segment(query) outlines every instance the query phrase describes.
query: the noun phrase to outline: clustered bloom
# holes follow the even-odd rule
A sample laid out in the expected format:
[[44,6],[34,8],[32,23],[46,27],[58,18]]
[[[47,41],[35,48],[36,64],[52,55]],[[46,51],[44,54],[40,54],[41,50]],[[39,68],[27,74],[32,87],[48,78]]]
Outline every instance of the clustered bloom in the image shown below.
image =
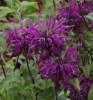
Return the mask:
[[65,52],[64,57],[59,56],[59,57],[52,59],[48,59],[45,61],[41,63],[40,64],[39,71],[41,74],[42,78],[49,79],[50,79],[56,83],[61,83],[59,82],[63,83],[62,82],[66,85],[68,83],[69,79],[70,78],[77,78],[78,76],[78,70],[77,65],[79,65],[79,63],[77,59],[77,56],[81,55],[76,51],[77,47],[78,46],[72,46],[74,47],[69,47],[65,49]]
[[65,46],[64,42],[68,40],[67,39],[66,36],[59,34],[63,32],[65,34],[67,29],[69,29],[69,26],[63,26],[61,22],[55,22],[57,21],[53,18],[50,19],[46,20],[44,20],[44,23],[41,23],[39,20],[36,24],[36,26],[38,30],[35,34],[35,36],[32,40],[30,44],[30,50],[36,52],[37,52],[42,55],[42,57],[46,58],[50,55],[52,55],[52,54],[56,56],[60,55],[62,50],[64,50]]
[[9,47],[12,51],[13,52],[12,56],[17,56],[21,54],[24,54],[22,55],[27,56],[28,48],[29,48],[29,44],[30,40],[29,35],[23,34],[22,35],[21,31],[16,28],[12,29],[8,31],[5,32],[6,36],[4,37]]
[[93,3],[92,3],[88,1],[81,3],[74,2],[71,0],[67,1],[69,2],[69,6],[65,7],[62,7],[65,5],[62,3],[63,6],[59,9],[59,20],[62,19],[64,25],[67,25],[72,26],[73,31],[77,34],[81,34],[82,32],[82,25],[84,25],[84,20],[82,16],[84,16],[92,12],[93,12]]
[[[27,26],[23,26],[22,22],[21,25],[20,29],[16,28],[12,29],[7,31],[5,31],[5,37],[4,37],[10,49],[12,50],[13,56],[17,56],[21,54],[22,54],[26,57],[30,57],[33,53],[34,54],[36,58],[36,62],[38,66],[38,72],[40,75],[42,79],[46,79],[47,80],[49,79],[53,81],[55,85],[59,84],[63,84],[64,88],[68,87],[70,78],[79,78],[79,71],[78,66],[80,66],[80,64],[78,60],[78,58],[80,55],[77,49],[81,44],[79,44],[73,45],[73,41],[69,40],[69,30],[72,29],[76,34],[78,33],[82,33],[82,27],[81,27],[84,23],[82,16],[82,15],[86,15],[91,12],[93,11],[93,4],[90,3],[92,2],[84,2],[80,4],[77,3],[72,0],[68,0],[68,1],[70,5],[67,7],[64,6],[60,9],[58,14],[54,16],[49,18],[42,21],[39,20],[34,24],[30,21],[28,25]],[[85,100],[88,93],[89,89],[92,83],[89,79],[88,81],[80,79],[80,89],[81,89],[78,94],[78,92],[74,93],[75,91],[74,86],[73,88],[69,86],[69,87],[70,93],[69,98],[71,98],[71,100],[81,100],[83,98]],[[79,99],[79,95],[81,95],[80,97]]]
[[[46,79],[50,79],[56,83],[57,81],[57,83],[63,80],[65,84],[66,83],[67,83],[68,78],[73,77],[78,77],[78,70],[77,65],[79,65],[79,63],[77,59],[77,55],[78,57],[79,55],[77,51],[77,46],[75,46],[71,47],[71,45],[67,48],[68,41],[67,37],[69,33],[67,31],[69,30],[70,26],[66,25],[64,26],[61,22],[61,20],[59,21],[56,20],[56,16],[46,20],[43,21],[45,22],[41,22],[39,19],[38,22],[36,24],[32,24],[32,22],[28,23],[30,24],[26,26],[21,25],[20,29],[15,28],[10,31],[6,32],[6,36],[5,37],[6,41],[8,44],[10,48],[13,52],[13,55],[16,56],[20,54],[22,54],[26,57],[27,57],[33,53],[35,54],[38,66],[39,66],[39,72],[43,78],[44,77]],[[62,53],[64,53],[64,57],[62,57]]]
[[88,100],[88,93],[90,89],[92,84],[93,84],[93,79],[86,78],[84,74],[81,74],[79,78],[80,84],[80,91],[79,89],[76,93],[75,90],[75,88],[73,86],[74,89],[70,88],[70,95],[69,96],[71,100]]

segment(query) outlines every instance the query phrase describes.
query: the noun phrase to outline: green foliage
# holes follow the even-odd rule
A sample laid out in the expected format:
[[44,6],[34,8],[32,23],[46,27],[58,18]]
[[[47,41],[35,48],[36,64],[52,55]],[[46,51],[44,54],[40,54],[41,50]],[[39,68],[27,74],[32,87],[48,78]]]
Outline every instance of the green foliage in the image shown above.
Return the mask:
[[15,11],[13,10],[8,7],[0,7],[0,20],[3,16],[4,18],[7,14],[12,13]]
[[92,85],[89,91],[88,98],[88,100],[93,100],[93,85]]
[[[39,94],[39,100],[55,100],[55,96],[54,83],[49,80],[46,81],[46,80],[41,79],[41,78],[38,73],[38,68],[35,64],[34,66],[34,62],[32,59],[29,61],[29,65],[33,75],[35,82],[34,84],[32,83],[27,66],[26,61],[21,64],[20,69],[16,69],[14,72],[14,65],[15,67],[14,60],[17,58],[13,57],[15,58],[9,58],[8,61],[3,62],[6,63],[4,65],[4,66],[6,74],[7,77],[5,79],[4,77],[1,65],[0,66],[0,100],[36,100],[36,94]],[[37,3],[36,0],[27,0],[22,2],[19,0],[4,0],[6,4],[5,6],[0,6],[0,57],[0,62],[2,62],[7,58],[1,57],[5,52],[6,52],[10,53],[11,56],[11,51],[8,48],[6,42],[5,43],[3,36],[4,38],[3,30],[6,29],[8,30],[8,27],[13,28],[15,24],[15,26],[18,28],[20,27],[20,23],[19,25],[20,20],[23,20],[23,21],[25,25],[29,24],[26,22],[25,24],[24,18],[28,19],[32,19],[33,22],[36,22],[36,14],[38,14],[40,18],[41,22],[45,17],[48,18],[57,13],[58,11],[55,9],[54,11],[54,6],[52,0],[41,0],[41,10],[39,13],[39,8]],[[91,72],[93,72],[93,32],[86,30],[86,26],[84,24],[83,27],[84,36],[80,35],[79,36],[75,34],[72,30],[69,31],[70,35],[69,39],[74,42],[75,41],[80,41],[82,44],[82,40],[83,41],[86,47],[79,50],[82,55],[82,59],[78,58],[79,59],[81,64],[81,68],[86,78],[93,77],[93,75],[91,75]],[[60,90],[57,91],[58,95],[58,100],[70,100],[68,97],[70,92],[68,91],[63,91],[62,88],[60,92]],[[71,79],[70,82],[77,90],[80,90],[80,83],[78,78],[73,78],[75,79]],[[93,100],[93,85],[92,85],[89,91],[88,98],[88,100]],[[91,13],[86,16],[83,17],[87,19],[85,20],[89,20],[93,21],[93,13]],[[13,18],[14,21],[14,25],[12,24],[9,22],[9,18]],[[56,4],[56,7],[59,7],[59,1],[61,0],[55,0]],[[19,58],[20,59],[24,59],[24,58],[21,54]],[[74,43],[75,45],[77,44],[75,43]],[[82,72],[80,71],[79,71],[80,73]],[[78,0],[73,0],[76,1]],[[64,1],[66,0],[62,0]],[[83,61],[84,59],[84,63]]]
[[3,38],[4,34],[1,33],[0,36],[0,54],[3,53],[3,52],[8,50],[7,47],[7,45],[4,39]]
[[58,96],[58,100],[69,100],[71,99],[67,98],[68,97],[70,92],[68,90],[66,93],[63,91],[59,93]]
[[72,80],[71,78],[71,82],[79,91],[80,89],[79,79],[77,78],[73,78]]
[[89,13],[86,17],[91,20],[93,21],[93,12],[91,13]]
[[82,66],[83,71],[86,77],[89,77],[90,73],[90,65],[84,65],[86,66]]

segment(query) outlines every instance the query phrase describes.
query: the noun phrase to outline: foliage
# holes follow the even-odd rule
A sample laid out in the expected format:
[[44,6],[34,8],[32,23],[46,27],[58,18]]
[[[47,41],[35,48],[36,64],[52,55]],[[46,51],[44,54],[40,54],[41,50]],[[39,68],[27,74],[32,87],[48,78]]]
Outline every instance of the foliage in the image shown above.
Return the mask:
[[93,4],[92,0],[4,0],[0,2],[0,57],[0,100],[17,100],[15,99],[22,100],[92,100],[93,96],[93,39]]

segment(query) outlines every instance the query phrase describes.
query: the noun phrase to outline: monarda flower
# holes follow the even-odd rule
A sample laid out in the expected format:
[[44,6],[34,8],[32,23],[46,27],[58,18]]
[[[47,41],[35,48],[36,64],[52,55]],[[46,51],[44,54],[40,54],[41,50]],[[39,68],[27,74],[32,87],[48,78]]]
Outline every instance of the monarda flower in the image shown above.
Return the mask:
[[81,3],[74,2],[71,0],[72,1],[69,0],[69,6],[67,7],[61,7],[61,9],[59,11],[59,21],[61,19],[63,23],[63,25],[67,25],[72,26],[73,31],[77,34],[81,34],[82,32],[82,28],[81,30],[83,23],[84,25],[84,20],[82,16],[84,16],[90,13],[91,12],[93,12],[93,3],[89,2],[85,2]]
[[79,63],[77,59],[77,58],[79,55],[79,54],[76,49],[78,47],[76,46],[72,47],[68,47],[66,50],[65,48],[65,54],[63,58],[62,58],[60,54],[60,58],[56,58],[48,59],[45,61],[39,62],[39,73],[40,73],[42,78],[46,79],[50,79],[55,83],[60,83],[60,82],[66,85],[67,83],[68,85],[69,78],[74,78],[78,77],[78,70],[77,65],[78,67]]
[[21,32],[22,31],[16,28],[14,28],[8,31],[5,31],[5,35],[4,39],[5,39],[9,47],[12,51],[12,56],[17,56],[21,54],[24,54],[22,55],[27,56],[28,48],[29,50],[30,37],[30,33],[24,34]]
[[[36,26],[38,31],[33,34],[35,34],[33,39],[31,41],[30,46],[30,50],[36,53],[37,55],[37,53],[41,56],[42,56],[43,59],[45,59],[50,56],[59,56],[61,53],[63,49],[64,51],[65,47],[65,43],[67,40],[67,36],[66,38],[67,31],[69,28],[69,26],[63,26],[61,22],[59,21],[60,22],[56,21],[56,20],[55,18],[51,18],[47,20],[42,21],[44,22],[38,21],[36,24]],[[64,33],[63,35],[61,34]]]
[[20,54],[22,50],[22,40],[20,36],[19,32],[17,28],[13,28],[15,29],[12,29],[8,31],[5,32],[6,36],[4,37],[9,47],[12,51],[14,56],[16,56]]
[[93,3],[91,2],[85,1],[87,2],[84,2],[80,5],[81,9],[81,13],[84,15],[86,15],[92,12],[93,12]]
[[63,23],[63,25],[67,25],[72,26],[72,28],[75,32],[79,32],[81,24],[80,26],[81,23],[82,25],[82,17],[79,13],[79,7],[77,3],[73,2],[69,3],[71,5],[67,7],[62,7],[59,11],[59,21],[61,19]]
[[70,93],[69,98],[72,100],[88,100],[88,94],[92,84],[93,84],[93,79],[85,78],[84,74],[82,74],[82,76],[81,74],[79,78],[80,84],[80,90],[78,90],[74,87],[70,87]]
[[[56,18],[51,18],[48,20],[44,20],[44,22],[40,22],[39,20],[36,24],[33,24],[30,20],[30,22],[27,26],[23,26],[22,22],[21,25],[21,27],[19,29],[15,28],[5,32],[6,34],[5,39],[8,44],[10,49],[13,51],[13,55],[16,56],[20,54],[22,54],[26,56],[27,56],[28,52],[30,54],[32,53],[41,54],[43,59],[47,58],[47,56],[51,55],[55,56],[59,56],[61,53],[61,51],[65,49],[65,44],[64,44],[67,39],[65,35],[67,34],[67,30],[69,29],[69,26],[63,26],[61,22],[60,21],[58,22],[57,23]],[[63,33],[64,33],[64,35],[60,34]]]

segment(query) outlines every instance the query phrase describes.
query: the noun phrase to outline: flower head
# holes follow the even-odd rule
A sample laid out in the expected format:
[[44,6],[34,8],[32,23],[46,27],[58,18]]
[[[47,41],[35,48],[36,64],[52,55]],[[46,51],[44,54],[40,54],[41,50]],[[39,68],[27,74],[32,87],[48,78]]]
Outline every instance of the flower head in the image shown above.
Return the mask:
[[67,31],[69,28],[69,26],[63,26],[61,22],[59,21],[60,22],[56,21],[56,20],[55,18],[51,18],[47,20],[44,20],[44,22],[42,22],[39,20],[36,24],[36,28],[37,26],[38,33],[36,33],[34,38],[32,40],[30,44],[30,47],[31,51],[35,52],[35,53],[39,52],[37,53],[42,55],[42,58],[44,54],[44,58],[47,58],[48,55],[52,55],[59,56],[61,53],[63,49],[64,51],[65,46],[64,42],[68,40],[67,39],[65,35],[62,35],[63,32],[64,34],[68,32]]
[[[69,97],[71,100],[80,100],[83,99],[83,100],[88,100],[88,93],[90,89],[92,84],[93,84],[93,79],[85,78],[84,74],[82,74],[80,75],[79,80],[80,81],[80,91],[76,90],[75,87],[72,88],[70,87],[70,94]],[[75,92],[75,89],[77,92]],[[73,89],[74,88],[74,89]]]
[[74,78],[78,77],[78,70],[77,65],[79,65],[79,63],[77,59],[77,58],[79,55],[77,51],[76,50],[77,46],[73,47],[70,47],[64,50],[67,52],[65,52],[65,56],[62,58],[61,56],[58,58],[51,59],[51,58],[44,61],[39,62],[39,72],[43,78],[47,79],[51,79],[53,82],[58,83],[61,81],[62,82],[65,84],[68,84],[69,78]]
[[77,34],[83,33],[82,32],[82,28],[81,30],[83,23],[84,25],[84,20],[82,16],[84,16],[90,13],[91,12],[93,12],[93,4],[90,2],[86,2],[80,3],[74,2],[71,0],[72,1],[69,0],[69,6],[65,7],[61,7],[61,9],[59,11],[59,21],[61,19],[63,23],[63,25],[66,25],[73,26],[71,27],[73,31]]
[[28,29],[28,28],[23,27],[23,28],[20,29],[16,28],[10,29],[9,31],[5,31],[5,35],[4,39],[5,39],[9,47],[12,51],[12,56],[18,56],[20,54],[24,54],[22,55],[27,56],[27,52],[28,52],[31,39],[31,35]]

